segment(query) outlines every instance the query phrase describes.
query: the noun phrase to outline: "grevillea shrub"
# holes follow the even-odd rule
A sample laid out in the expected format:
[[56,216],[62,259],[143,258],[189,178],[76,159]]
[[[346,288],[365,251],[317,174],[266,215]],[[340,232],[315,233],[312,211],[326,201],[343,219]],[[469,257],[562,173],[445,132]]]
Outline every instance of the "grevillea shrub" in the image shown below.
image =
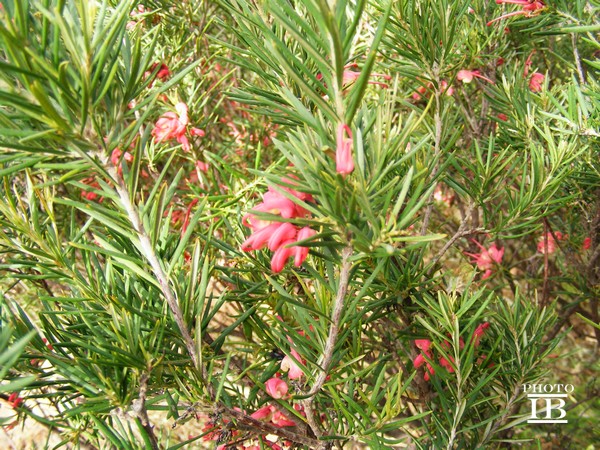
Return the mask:
[[[0,2],[0,268],[2,275],[0,387],[3,424],[14,429],[37,420],[66,448],[232,448],[245,449],[410,448],[453,449],[506,447],[518,442],[530,448],[582,448],[591,443],[598,405],[593,363],[600,336],[597,308],[600,278],[599,37],[598,0],[246,0],[146,1],[4,0]],[[526,385],[572,385],[561,409],[567,423],[534,424]]]

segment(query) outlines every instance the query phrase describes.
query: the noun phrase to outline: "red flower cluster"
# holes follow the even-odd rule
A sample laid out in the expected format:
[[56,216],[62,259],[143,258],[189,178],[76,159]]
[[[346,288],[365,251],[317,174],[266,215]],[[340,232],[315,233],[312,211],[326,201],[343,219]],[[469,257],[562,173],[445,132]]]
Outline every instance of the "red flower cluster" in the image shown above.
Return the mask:
[[8,403],[11,408],[15,409],[20,406],[23,402],[23,398],[19,397],[18,392],[14,392],[9,395],[9,396],[7,400]]
[[[81,189],[81,196],[85,199],[91,201],[98,200],[99,203],[102,203],[104,197],[100,197],[96,192],[89,191],[85,189]],[[97,190],[101,189],[100,183],[92,177],[89,177],[82,180],[82,183],[88,186]]]
[[[276,273],[281,271],[290,257],[294,257],[294,266],[300,267],[308,255],[308,248],[294,244],[309,238],[317,233],[309,227],[300,228],[288,222],[280,222],[258,219],[255,215],[250,213],[243,217],[243,224],[252,229],[252,235],[240,246],[243,251],[259,250],[265,247],[274,252],[271,262],[271,269]],[[285,196],[271,188],[263,196],[263,202],[254,208],[253,211],[278,215],[285,219],[302,218],[309,216],[308,211]],[[302,201],[308,202],[313,201],[312,195],[296,191],[290,188],[283,187],[281,188]],[[288,184],[294,184],[292,180],[283,177],[284,182]]]
[[[415,346],[422,352],[413,359],[414,368],[418,368],[425,365],[425,370],[424,377],[425,381],[429,381],[431,376],[435,374],[435,370],[432,366],[429,361],[433,361],[432,342],[427,339],[414,340]],[[474,347],[478,347],[481,339],[486,329],[489,328],[489,322],[484,322],[477,327],[473,334],[472,339]],[[448,355],[449,360],[442,356],[439,356],[438,361],[440,366],[445,368],[448,372],[452,373],[456,370],[454,368],[455,360],[451,355]],[[442,345],[445,350],[449,350],[451,346],[450,342],[445,340]],[[461,337],[459,340],[459,346],[461,350],[464,348],[464,341]],[[481,358],[477,361],[480,362],[486,358]]]
[[[171,74],[171,73],[167,65],[163,63],[157,63],[153,63],[149,70],[144,73],[144,78],[150,77],[155,71],[158,67],[158,71],[156,73],[155,78],[161,81],[165,81]],[[154,82],[154,79],[149,83],[149,87],[153,87],[152,86]]]

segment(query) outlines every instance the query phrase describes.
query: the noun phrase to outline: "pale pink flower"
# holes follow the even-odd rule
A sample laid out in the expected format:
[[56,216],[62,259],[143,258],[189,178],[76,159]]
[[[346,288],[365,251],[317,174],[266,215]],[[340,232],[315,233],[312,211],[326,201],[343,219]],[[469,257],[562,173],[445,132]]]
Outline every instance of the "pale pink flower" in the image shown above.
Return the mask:
[[195,165],[198,170],[205,173],[208,172],[209,166],[209,164],[205,162],[197,160]]
[[447,84],[449,83],[445,80],[442,80],[441,83],[442,92],[444,92],[446,96],[452,97],[451,96],[453,95],[454,91],[454,90],[453,86]]
[[[352,68],[359,69],[358,63],[349,63],[344,68],[342,83],[345,88],[349,84],[353,83],[360,77],[361,73],[360,71],[354,71],[349,69]],[[371,73],[368,77],[379,77],[389,81],[392,77],[390,75],[377,73]],[[388,88],[389,87],[387,83],[371,80],[367,83],[380,86],[384,88]],[[319,73],[315,76],[319,80],[323,80],[323,75]]]
[[177,138],[185,133],[188,120],[187,106],[183,103],[177,103],[176,108],[179,114],[172,112],[168,112],[164,114],[158,119],[152,132],[152,134],[158,142],[162,142],[168,140]]
[[472,262],[476,263],[477,267],[484,272],[482,279],[486,279],[490,277],[492,273],[492,269],[495,264],[500,264],[502,260],[504,252],[504,247],[498,248],[495,243],[487,249],[478,242],[474,240],[471,240],[481,249],[481,253],[476,254],[464,252],[468,255],[472,257]]
[[[551,232],[546,233],[547,245],[547,251],[549,255],[555,252],[558,245],[556,240],[563,240],[567,238],[567,235],[564,235],[559,231],[553,233]],[[543,235],[538,242],[537,249],[539,253],[546,254],[546,243]]]
[[290,348],[291,357],[286,355],[282,360],[280,367],[283,372],[288,372],[288,379],[293,380],[300,379],[304,374],[298,363],[303,364],[303,360],[296,350]]
[[476,77],[487,81],[494,85],[494,83],[492,80],[482,75],[479,70],[475,69],[476,70],[469,70],[463,69],[458,72],[456,78],[464,83],[469,83]]
[[350,174],[354,169],[354,165],[352,151],[353,142],[352,133],[349,127],[345,124],[339,123],[337,131],[336,163],[336,172],[345,175]]
[[[356,72],[348,69],[353,68],[358,68],[358,64],[354,63],[346,65],[343,74],[343,85],[351,83],[355,81],[360,77],[361,73],[360,71]],[[389,81],[392,77],[390,75],[377,73],[372,73],[368,76],[373,77],[379,77]],[[388,88],[388,84],[379,81],[369,80],[368,82],[369,84],[378,85],[384,88]]]
[[280,399],[286,396],[288,392],[288,386],[286,382],[279,378],[273,378],[269,379],[265,384],[265,388],[267,393],[268,394],[275,399]]

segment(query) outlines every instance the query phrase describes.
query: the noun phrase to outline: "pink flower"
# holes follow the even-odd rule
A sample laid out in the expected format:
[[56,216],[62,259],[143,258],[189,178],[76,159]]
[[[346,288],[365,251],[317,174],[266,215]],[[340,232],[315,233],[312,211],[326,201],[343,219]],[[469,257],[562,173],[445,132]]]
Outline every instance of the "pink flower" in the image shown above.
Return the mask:
[[[82,188],[81,195],[84,199],[91,201],[98,199],[98,203],[102,203],[103,197],[97,198],[100,196],[96,192],[88,191]],[[89,177],[82,180],[82,183],[94,189],[101,190],[101,187],[98,181],[96,181],[93,177]]]
[[591,248],[592,241],[590,237],[586,237],[583,242],[582,244],[582,248],[583,250],[587,250]]
[[[317,233],[308,227],[298,230],[298,227],[288,222],[275,222],[257,218],[255,214],[250,213],[243,216],[242,223],[253,230],[252,235],[245,240],[241,247],[243,251],[248,251],[262,249],[265,245],[274,253],[271,260],[271,269],[276,273],[281,271],[290,257],[294,256],[294,264],[298,267],[303,263],[308,254],[308,248],[294,244],[309,238]],[[308,210],[295,203],[287,197],[274,189],[270,188],[263,196],[263,202],[255,207],[253,211],[278,215],[285,219],[302,218],[309,216]],[[310,194],[302,193],[288,187],[281,188],[303,201],[314,201]],[[295,184],[292,180],[286,178],[282,180],[289,184]]]
[[23,402],[23,398],[19,397],[18,392],[14,392],[9,395],[9,396],[7,400],[8,403],[11,408],[15,409],[20,406]]
[[414,341],[416,347],[425,352],[428,352],[432,344],[430,340],[426,339],[420,339]]
[[[342,83],[345,88],[349,84],[355,82],[360,76],[362,72],[358,71],[348,70],[351,68],[357,68],[359,67],[357,63],[349,63],[344,68]],[[386,74],[375,73],[371,73],[369,77],[380,77],[386,80],[391,80],[391,76]],[[368,82],[369,84],[378,85],[384,88],[388,88],[389,87],[386,83],[377,81],[369,80]],[[315,76],[319,80],[323,80],[323,75],[320,73]]]
[[431,341],[427,339],[420,339],[414,341],[416,347],[423,351],[413,360],[413,364],[415,368],[418,368],[425,364],[426,366],[426,370],[424,376],[425,380],[429,380],[429,376],[434,374],[434,370],[430,364],[427,360],[432,358],[432,354],[430,351]]
[[449,86],[447,81],[446,80],[442,80],[441,83],[442,92],[445,92],[445,95],[450,97],[452,96],[454,92],[454,88],[451,85]]
[[289,223],[279,223],[279,226],[275,230],[271,236],[268,241],[267,246],[271,251],[275,251],[281,247],[284,242],[288,242],[296,237],[297,233],[297,228],[293,224]]
[[474,240],[471,240],[481,249],[481,253],[476,254],[464,252],[468,255],[472,257],[472,262],[476,263],[478,269],[485,271],[481,279],[486,279],[490,277],[492,273],[492,269],[495,264],[500,264],[502,260],[504,252],[504,247],[499,248],[494,244],[487,249],[478,242]]
[[278,222],[274,222],[256,231],[250,236],[244,242],[241,246],[242,251],[247,251],[258,250],[266,246],[269,240],[273,234],[279,227],[282,224]]
[[286,396],[288,392],[288,386],[286,382],[278,378],[270,378],[265,384],[266,392],[272,397],[276,399],[280,399]]
[[290,348],[291,357],[286,355],[282,360],[280,366],[281,370],[288,373],[288,379],[293,380],[300,379],[304,374],[304,373],[296,361],[301,362],[299,363],[304,364],[302,359],[296,350]]
[[497,21],[499,21],[509,17],[520,15],[524,15],[526,17],[530,17],[536,14],[545,7],[544,3],[539,0],[496,0],[496,4],[513,4],[522,6],[522,10],[509,13],[496,18],[488,22],[487,25],[488,26]]
[[208,172],[209,166],[209,164],[205,162],[201,161],[197,160],[199,161],[196,161],[196,168],[200,171],[205,173]]
[[[309,252],[309,248],[297,245],[292,247],[293,251],[294,261],[294,266],[300,267],[307,257]],[[309,238],[315,235],[317,232],[309,227],[303,227],[298,233],[296,242],[299,242]]]
[[539,92],[542,90],[545,77],[544,75],[537,72],[533,72],[529,81],[529,89],[533,92]]
[[276,215],[279,215],[284,218],[292,218],[299,217],[298,210],[295,203],[291,200],[278,192],[274,191],[269,191],[263,195],[263,203],[254,208],[255,211],[264,212]]
[[477,327],[473,334],[474,347],[475,346],[476,348],[479,344],[481,339],[486,329],[490,326],[489,322],[484,322]]
[[[343,85],[351,83],[357,80],[360,76],[362,72],[356,72],[348,69],[352,67],[354,68],[358,68],[358,63],[352,63],[345,66],[345,70],[343,73]],[[389,81],[392,77],[386,74],[372,73],[371,72],[370,77],[380,77],[384,79]],[[378,85],[384,88],[389,88],[388,84],[382,82],[370,80],[368,82],[369,84]]]
[[[181,102],[174,106],[178,114],[172,112],[168,112],[164,114],[158,119],[152,132],[152,134],[157,142],[162,142],[174,139],[181,144],[184,151],[190,151],[191,147],[186,134],[189,123],[188,112],[188,108],[185,103]],[[203,136],[205,132],[196,128],[192,128],[191,134],[197,136]]]
[[296,423],[288,419],[284,414],[277,410],[275,410],[272,417],[271,421],[275,426],[280,427],[287,427],[296,426]]
[[565,240],[568,236],[563,234],[559,231],[556,232],[555,231],[553,236],[552,232],[546,233],[546,238],[543,235],[538,242],[537,249],[539,253],[546,254],[546,241],[547,239],[547,250],[549,255],[555,252],[557,247],[557,240]]
[[[339,123],[337,131],[336,163],[336,172],[345,175],[350,174],[354,169],[354,165],[352,153],[352,148],[353,144],[352,133],[349,127],[345,124]],[[349,136],[346,139],[345,135]]]
[[424,375],[424,379],[425,381],[429,381],[431,376],[435,374],[435,371],[433,367],[428,363],[427,362]]
[[278,273],[282,271],[288,259],[292,256],[294,252],[293,247],[289,247],[289,245],[295,242],[292,240],[288,240],[281,243],[281,245],[274,253],[271,260],[271,269],[274,273]]
[[489,82],[494,85],[494,82],[488,78],[482,75],[481,74],[479,70],[467,70],[463,69],[458,72],[456,78],[464,83],[470,83],[473,79],[475,77],[480,78]]
[[[440,356],[439,361],[440,366],[444,367],[448,372],[453,373],[454,371],[454,369],[451,363],[445,358]],[[453,358],[450,355],[449,357],[453,364],[455,362]]]
[[270,419],[272,416],[274,410],[274,406],[268,405],[259,409],[249,416],[256,420],[261,420]]

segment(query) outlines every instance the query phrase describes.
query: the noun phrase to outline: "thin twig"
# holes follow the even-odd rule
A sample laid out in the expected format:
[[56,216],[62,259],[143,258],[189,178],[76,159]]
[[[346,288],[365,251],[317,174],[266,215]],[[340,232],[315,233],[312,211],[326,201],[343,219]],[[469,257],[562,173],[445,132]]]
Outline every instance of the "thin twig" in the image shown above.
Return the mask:
[[[440,89],[441,83],[438,75],[436,71],[436,77],[437,87],[434,92],[435,98],[434,129],[435,129],[434,142],[434,158],[435,164],[428,179],[433,181],[436,177],[440,167],[439,159],[441,151],[441,142],[443,129],[442,128],[442,120],[440,111],[441,109]],[[425,212],[421,230],[421,235],[426,235],[430,219],[433,209],[433,201],[434,192],[432,191],[429,196],[427,203],[428,205]]]
[[322,363],[320,364],[321,370],[308,394],[309,397],[313,397],[322,387],[327,377],[333,357],[335,346],[337,342],[337,338],[339,333],[340,323],[344,305],[344,300],[347,293],[349,281],[349,276],[352,265],[349,259],[353,251],[353,247],[349,246],[342,251],[342,261],[338,289],[333,308],[329,332],[324,351]]
[[[163,269],[158,259],[149,237],[142,223],[137,210],[133,205],[130,199],[129,191],[123,179],[118,173],[117,169],[110,163],[105,155],[100,154],[99,156],[109,174],[115,183],[115,188],[120,198],[121,202],[136,233],[140,242],[140,249],[143,255],[148,261],[159,283],[162,292],[174,317],[176,323],[182,335],[188,352],[195,368],[199,368],[195,345],[193,340],[185,324],[182,312],[180,308],[174,292],[170,286],[168,278]],[[202,367],[203,375],[206,379],[203,368]]]
[[573,53],[578,76],[581,84],[585,84],[586,83],[582,65],[581,66],[581,61],[579,53],[577,48],[576,41],[576,35],[575,33],[571,33],[571,40],[573,49]]
[[140,378],[139,394],[138,399],[134,400],[131,407],[132,410],[140,421],[142,426],[146,432],[151,444],[153,450],[159,450],[158,441],[153,428],[150,422],[145,404],[147,395],[149,374],[147,372],[143,372]]
[[[315,395],[320,391],[326,380],[333,358],[339,332],[344,303],[348,288],[349,280],[349,276],[352,265],[349,259],[352,254],[353,250],[352,246],[347,246],[342,252],[342,261],[337,294],[334,301],[328,337],[326,342],[322,361],[320,365],[321,370],[310,390],[306,393],[306,397],[302,402],[308,425],[315,435],[319,437],[323,435],[322,427],[314,410],[313,403]],[[326,443],[317,448],[327,448]]]

